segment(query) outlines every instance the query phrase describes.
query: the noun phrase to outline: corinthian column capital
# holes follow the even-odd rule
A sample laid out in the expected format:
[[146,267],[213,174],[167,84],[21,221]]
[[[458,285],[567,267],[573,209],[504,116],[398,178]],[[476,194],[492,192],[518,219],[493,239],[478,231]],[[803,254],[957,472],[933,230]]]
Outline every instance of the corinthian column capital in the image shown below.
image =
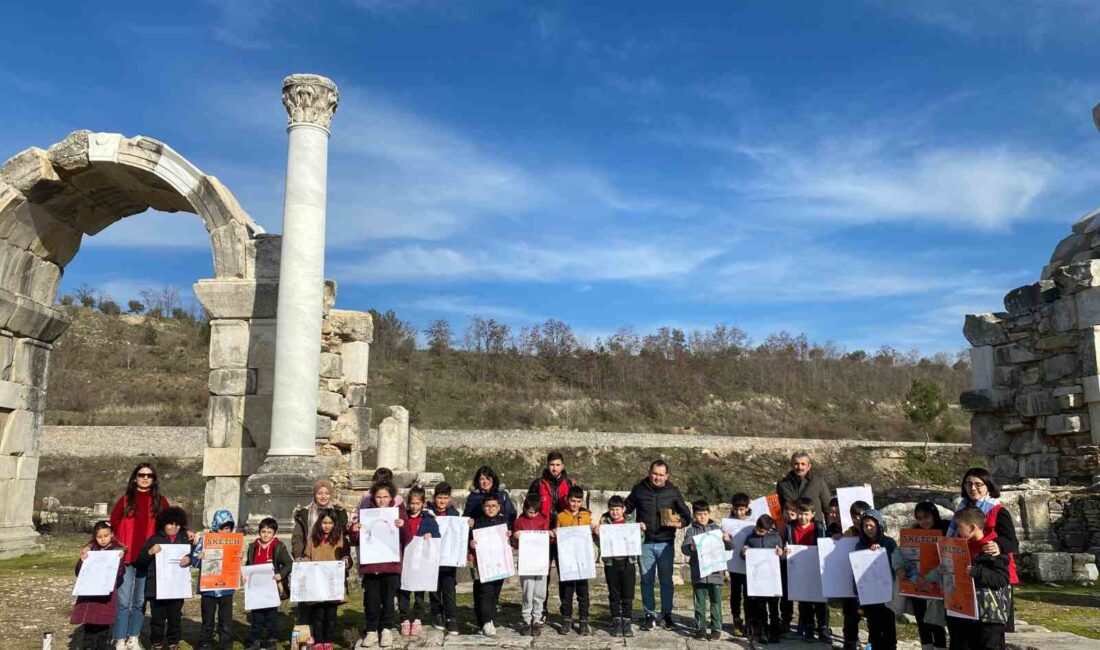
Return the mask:
[[317,125],[327,130],[339,102],[339,92],[335,83],[326,77],[312,74],[293,74],[286,77],[283,82],[283,103],[288,113],[288,125],[304,123]]

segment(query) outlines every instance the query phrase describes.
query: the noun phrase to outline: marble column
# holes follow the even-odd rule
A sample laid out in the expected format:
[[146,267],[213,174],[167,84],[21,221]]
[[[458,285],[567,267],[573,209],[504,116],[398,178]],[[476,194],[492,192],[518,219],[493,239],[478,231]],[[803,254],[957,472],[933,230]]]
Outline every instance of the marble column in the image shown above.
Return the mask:
[[283,102],[289,114],[288,133],[289,139],[278,294],[272,425],[268,456],[314,456],[315,450],[318,376],[322,325],[328,144],[330,121],[337,107],[339,95],[336,85],[325,77],[309,74],[295,74],[285,78],[283,84]]

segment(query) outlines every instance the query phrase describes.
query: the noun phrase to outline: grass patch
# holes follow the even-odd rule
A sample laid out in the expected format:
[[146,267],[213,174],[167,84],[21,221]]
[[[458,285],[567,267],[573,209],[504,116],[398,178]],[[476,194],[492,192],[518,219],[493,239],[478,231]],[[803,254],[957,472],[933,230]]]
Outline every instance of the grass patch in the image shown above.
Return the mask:
[[197,521],[203,503],[205,483],[201,470],[202,459],[180,459],[119,456],[82,458],[59,456],[48,456],[40,459],[35,495],[37,504],[46,496],[58,497],[62,505],[91,507],[96,503],[107,502],[110,509],[122,494],[132,469],[141,461],[151,462],[156,469],[161,491],[173,505],[180,505]]
[[1069,632],[1093,639],[1100,639],[1100,585],[1085,586],[1069,584],[1022,584],[1015,588],[1017,618],[1024,620],[1031,624],[1041,625],[1055,631]]

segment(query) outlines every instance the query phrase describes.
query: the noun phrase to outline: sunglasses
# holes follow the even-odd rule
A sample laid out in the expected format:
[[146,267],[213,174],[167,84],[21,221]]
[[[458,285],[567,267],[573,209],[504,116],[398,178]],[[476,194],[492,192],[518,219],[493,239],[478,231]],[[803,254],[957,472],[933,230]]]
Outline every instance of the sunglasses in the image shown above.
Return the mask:
[[156,478],[156,475],[153,473],[138,473],[136,478]]

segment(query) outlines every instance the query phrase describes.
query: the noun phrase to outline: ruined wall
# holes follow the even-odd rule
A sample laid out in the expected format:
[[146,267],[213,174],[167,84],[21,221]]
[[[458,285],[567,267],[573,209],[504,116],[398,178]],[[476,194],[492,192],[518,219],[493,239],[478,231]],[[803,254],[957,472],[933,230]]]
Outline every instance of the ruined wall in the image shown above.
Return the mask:
[[1100,310],[1100,258],[1100,221],[1100,211],[1093,211],[1073,225],[1072,234],[1058,243],[1038,282],[1015,289],[1004,297],[1004,312],[967,315],[963,332],[971,345],[972,389],[959,398],[964,409],[972,412],[972,444],[976,453],[990,457],[990,471],[1001,481],[1010,482],[1023,478],[1049,478],[1059,482],[1087,482],[1100,471]]

